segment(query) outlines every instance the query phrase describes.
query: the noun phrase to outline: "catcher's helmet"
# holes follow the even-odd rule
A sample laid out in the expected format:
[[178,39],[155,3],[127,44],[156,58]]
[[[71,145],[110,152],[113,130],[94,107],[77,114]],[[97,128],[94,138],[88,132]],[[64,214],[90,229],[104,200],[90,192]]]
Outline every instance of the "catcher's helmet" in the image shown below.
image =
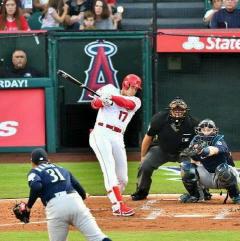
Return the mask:
[[168,108],[170,116],[174,119],[180,119],[185,117],[187,112],[189,109],[185,101],[179,97],[177,97],[173,99],[169,104],[167,110]]
[[133,87],[135,87],[139,89],[143,89],[141,88],[142,82],[142,81],[140,77],[134,74],[128,74],[123,80],[122,85],[122,89],[128,90],[130,86]]
[[198,125],[195,130],[196,132],[196,134],[198,134],[202,140],[209,142],[211,142],[213,139],[218,133],[219,129],[216,127],[215,122],[210,119],[203,119]]
[[48,162],[48,156],[45,150],[41,148],[37,148],[33,150],[31,154],[31,161],[36,164],[39,164],[41,162]]

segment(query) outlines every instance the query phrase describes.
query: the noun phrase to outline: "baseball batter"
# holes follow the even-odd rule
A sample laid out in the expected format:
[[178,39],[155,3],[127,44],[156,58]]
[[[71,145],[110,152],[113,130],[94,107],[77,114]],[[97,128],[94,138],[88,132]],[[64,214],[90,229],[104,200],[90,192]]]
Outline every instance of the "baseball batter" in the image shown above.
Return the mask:
[[29,212],[39,196],[43,204],[46,208],[46,213],[48,232],[50,241],[66,241],[69,229],[69,225],[73,225],[83,233],[87,240],[92,241],[111,241],[99,228],[94,218],[87,207],[85,205],[83,201],[86,197],[85,191],[78,181],[73,176],[69,171],[48,161],[47,153],[42,148],[37,148],[31,153],[32,168],[28,175],[28,181],[30,189],[30,195],[27,206]]
[[123,201],[122,194],[127,184],[128,180],[127,159],[123,135],[128,124],[137,110],[141,107],[141,100],[137,97],[135,95],[140,88],[141,90],[141,80],[137,75],[129,74],[124,79],[122,83],[122,89],[120,90],[111,85],[104,86],[97,91],[101,98],[94,98],[91,103],[91,104],[94,109],[98,109],[98,112],[94,128],[90,135],[90,145],[94,151],[99,161],[103,174],[105,187],[112,205],[113,215],[124,216],[130,216],[134,214],[134,210],[126,205]]

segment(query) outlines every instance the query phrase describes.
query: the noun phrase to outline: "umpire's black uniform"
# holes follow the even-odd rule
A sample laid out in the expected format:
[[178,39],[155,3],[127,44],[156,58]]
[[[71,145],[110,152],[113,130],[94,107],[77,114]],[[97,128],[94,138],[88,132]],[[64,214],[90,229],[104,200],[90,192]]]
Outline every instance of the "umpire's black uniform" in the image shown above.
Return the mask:
[[[132,194],[132,200],[136,201],[138,200],[145,199],[149,193],[150,188],[152,180],[151,179],[154,170],[165,163],[171,161],[179,161],[179,156],[180,152],[188,146],[191,140],[195,134],[195,128],[198,124],[198,121],[192,117],[187,113],[183,118],[179,119],[175,119],[171,117],[168,111],[163,112],[159,112],[153,116],[148,130],[146,134],[147,136],[151,137],[153,141],[149,148],[139,169],[138,174],[138,180],[136,193]],[[154,136],[158,136],[156,140],[154,140]]]

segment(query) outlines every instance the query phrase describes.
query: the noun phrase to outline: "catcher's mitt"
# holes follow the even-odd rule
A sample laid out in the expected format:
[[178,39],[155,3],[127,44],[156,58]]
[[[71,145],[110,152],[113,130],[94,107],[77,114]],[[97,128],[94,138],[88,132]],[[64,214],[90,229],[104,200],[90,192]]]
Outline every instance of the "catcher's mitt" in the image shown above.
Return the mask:
[[24,202],[20,202],[22,203],[16,203],[13,208],[13,213],[14,213],[16,218],[20,220],[21,222],[25,223],[29,223],[30,215],[30,211],[27,210],[27,204]]
[[185,149],[183,151],[180,155],[180,156],[185,157],[193,157],[193,156],[201,154],[204,148],[208,146],[208,145],[205,141],[199,140],[197,140],[199,141],[192,144],[192,145]]

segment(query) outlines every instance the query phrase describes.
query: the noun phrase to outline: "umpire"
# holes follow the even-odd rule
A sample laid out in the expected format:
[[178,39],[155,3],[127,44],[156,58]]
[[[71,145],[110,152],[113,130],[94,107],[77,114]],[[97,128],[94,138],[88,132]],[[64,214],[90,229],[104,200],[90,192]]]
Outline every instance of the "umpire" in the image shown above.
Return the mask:
[[149,127],[147,132],[144,137],[141,147],[141,163],[138,172],[137,179],[137,188],[136,192],[131,195],[133,201],[136,201],[145,199],[149,193],[150,188],[152,180],[151,177],[154,171],[160,166],[169,161],[178,162],[180,161],[179,155],[181,151],[187,147],[195,134],[195,128],[198,124],[197,120],[188,114],[189,109],[186,103],[183,99],[177,97],[171,101],[168,106],[167,111],[163,111],[159,112],[153,116]]

